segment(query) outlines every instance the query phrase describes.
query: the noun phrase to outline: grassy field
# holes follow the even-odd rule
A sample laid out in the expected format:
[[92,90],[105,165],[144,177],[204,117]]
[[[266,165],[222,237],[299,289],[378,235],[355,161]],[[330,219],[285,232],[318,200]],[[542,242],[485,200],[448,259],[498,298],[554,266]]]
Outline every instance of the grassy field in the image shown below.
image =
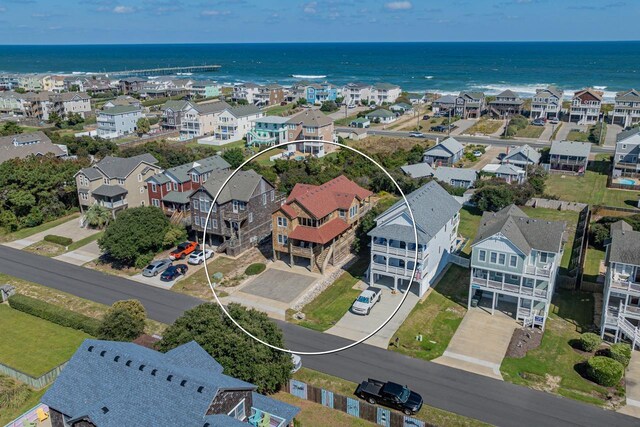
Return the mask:
[[268,108],[265,111],[267,116],[284,116],[292,114],[292,110],[293,110],[298,106],[294,103],[289,103],[289,104],[282,106],[279,105]]
[[544,130],[544,126],[538,126],[528,125],[528,126],[518,131],[515,136],[517,137],[530,138],[539,138],[542,134]]
[[66,328],[33,316],[21,312],[4,305],[0,305],[0,324],[12,326],[4,328],[0,338],[0,362],[34,377],[40,376],[69,359],[84,340],[90,336],[82,332],[70,328]]
[[30,388],[26,385],[14,379],[4,375],[0,375],[0,425],[4,425],[16,418],[39,403],[47,388],[36,391]]
[[[566,138],[568,141],[589,142],[589,137],[590,131],[593,126],[589,126],[587,130],[583,132],[577,129],[572,129],[568,134]],[[566,124],[570,126],[572,124]]]
[[71,214],[57,219],[52,221],[41,224],[35,227],[26,228],[7,234],[0,236],[0,241],[4,242],[16,240],[23,239],[30,236],[47,230],[71,220],[80,217],[80,212],[76,212]]
[[[176,291],[200,298],[209,300],[213,298],[206,276],[206,273],[204,267],[193,274],[179,281],[172,287],[172,291]],[[227,257],[215,255],[213,260],[207,264],[210,275],[220,272],[225,278],[236,267],[236,261]],[[219,293],[218,296],[224,296]]]
[[468,256],[471,252],[471,246],[480,224],[482,213],[478,208],[464,206],[460,211],[460,222],[458,230],[459,234],[468,240],[462,252]]
[[[308,369],[302,368],[292,376],[293,378],[330,391],[350,397],[354,397],[354,392],[358,384],[343,379],[322,373]],[[488,425],[476,420],[432,407],[425,404],[415,417],[433,425],[452,427],[469,427],[486,426]],[[318,424],[309,423],[308,425],[358,425],[360,424],[335,424],[325,422]],[[351,420],[357,420],[354,418],[348,418]],[[302,426],[307,426],[304,422]]]
[[300,325],[311,329],[322,331],[327,330],[343,317],[361,291],[353,288],[365,272],[370,259],[364,257],[359,259],[351,266],[332,284],[311,302],[304,307],[302,311],[305,315],[305,320],[299,322]]
[[490,135],[498,131],[504,122],[501,120],[496,120],[483,118],[479,120],[472,126],[463,133],[468,134],[477,134]]
[[591,247],[589,247],[586,252],[586,257],[584,266],[583,277],[585,281],[596,283],[599,276],[600,263],[605,257],[605,251],[601,250]]
[[359,150],[362,150],[368,153],[389,154],[401,149],[408,151],[412,149],[416,145],[427,148],[435,144],[434,142],[419,138],[399,137],[391,137],[375,135],[372,135],[362,140],[354,141],[349,141],[348,145]]
[[584,176],[575,176],[555,174],[550,174],[547,180],[546,189],[546,193],[557,196],[561,200],[585,203],[593,205],[600,205],[629,208],[636,207],[640,193],[637,191],[610,189],[606,187],[607,179],[607,175],[589,169]]
[[[469,283],[469,270],[452,264],[445,274],[425,299],[417,304],[395,335],[399,338],[399,347],[389,345],[389,350],[397,351],[412,357],[431,360],[443,354],[466,312],[467,299]],[[418,341],[414,338],[418,335],[423,335],[423,341]]]
[[576,370],[576,366],[584,361],[585,357],[571,347],[571,341],[577,339],[582,332],[588,331],[593,319],[593,294],[560,290],[554,296],[553,303],[541,345],[537,348],[528,352],[526,356],[520,359],[514,358],[505,358],[502,363],[501,370],[505,381],[528,386],[593,404],[604,405],[607,401],[608,390],[583,378]]
[[299,407],[302,411],[294,418],[304,426],[318,426],[322,425],[333,426],[343,426],[358,427],[375,426],[375,424],[365,420],[351,416],[344,412],[337,410],[331,409],[320,404],[306,400],[298,398],[286,392],[279,392],[271,396],[271,397],[286,403]]
[[66,248],[62,245],[42,240],[44,241],[37,242],[23,249],[24,250],[44,256],[53,257],[75,250],[92,242],[99,239],[105,232],[101,231],[85,238],[74,242]]

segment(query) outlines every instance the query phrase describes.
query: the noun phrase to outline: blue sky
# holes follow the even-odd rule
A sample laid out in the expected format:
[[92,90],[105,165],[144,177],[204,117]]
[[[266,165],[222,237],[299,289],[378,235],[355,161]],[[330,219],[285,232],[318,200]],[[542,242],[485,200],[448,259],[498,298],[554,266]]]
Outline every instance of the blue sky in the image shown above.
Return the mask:
[[171,43],[354,41],[468,41],[571,40],[640,40],[640,27],[636,24],[640,13],[640,0],[404,0],[396,1],[374,0],[111,0],[0,0],[0,44]]

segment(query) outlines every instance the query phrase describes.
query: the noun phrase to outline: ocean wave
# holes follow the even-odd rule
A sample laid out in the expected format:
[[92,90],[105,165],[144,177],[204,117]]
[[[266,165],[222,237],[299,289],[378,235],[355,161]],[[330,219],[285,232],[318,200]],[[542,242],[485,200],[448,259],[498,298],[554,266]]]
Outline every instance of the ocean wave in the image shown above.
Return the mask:
[[424,76],[424,78],[430,80],[434,78],[434,76],[430,75],[426,75],[428,76]]
[[327,77],[327,75],[306,75],[296,74],[292,74],[290,77],[301,79],[322,79]]

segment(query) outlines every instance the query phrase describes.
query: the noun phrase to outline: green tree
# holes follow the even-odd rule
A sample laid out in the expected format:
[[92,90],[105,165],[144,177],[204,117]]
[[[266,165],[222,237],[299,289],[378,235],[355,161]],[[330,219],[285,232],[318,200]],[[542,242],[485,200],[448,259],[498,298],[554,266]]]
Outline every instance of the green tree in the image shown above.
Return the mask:
[[163,247],[168,248],[180,243],[187,239],[187,230],[183,226],[171,225],[165,234],[163,241]]
[[333,112],[339,110],[339,108],[336,102],[334,101],[323,101],[320,110],[324,112]]
[[56,111],[49,113],[48,123],[52,124],[57,127],[60,128],[62,127],[63,119]]
[[14,89],[15,92],[20,94],[24,94],[26,93],[26,89],[24,88],[19,87],[19,88]]
[[78,125],[84,123],[84,118],[78,113],[72,113],[68,115],[67,119],[67,123],[69,126],[73,126]]
[[144,331],[146,316],[146,311],[140,302],[135,300],[116,301],[109,309],[102,320],[97,333],[99,339],[117,341],[132,341],[141,335]]
[[486,185],[477,190],[472,199],[481,211],[490,211],[495,212],[505,207],[514,203],[515,197],[512,189],[505,185]]
[[296,102],[298,106],[306,105],[308,102],[306,98],[302,97],[296,101]]
[[221,156],[230,164],[232,168],[236,168],[241,165],[244,161],[244,155],[242,149],[237,147],[236,147],[225,150]]
[[16,216],[24,216],[28,214],[31,210],[32,206],[36,203],[36,199],[33,194],[26,190],[9,190],[7,197],[8,202]]
[[111,219],[111,215],[110,211],[106,208],[96,203],[94,204],[86,211],[85,216],[88,224],[92,227],[102,229],[108,224]]
[[142,135],[148,133],[150,130],[150,124],[149,120],[145,117],[143,117],[137,120],[136,126],[138,135]]
[[169,220],[159,208],[150,207],[137,207],[124,210],[117,215],[115,220],[108,225],[103,236],[98,241],[100,248],[116,261],[125,265],[141,267],[155,254],[162,250],[165,236],[170,226]]
[[23,132],[22,126],[21,128],[16,122],[12,121],[6,121],[0,128],[0,136],[9,136],[19,134]]
[[[165,352],[194,340],[223,366],[225,374],[256,384],[260,393],[274,393],[289,379],[292,366],[290,355],[258,343],[244,333],[225,315],[217,304],[205,303],[186,312],[164,331],[162,340],[157,343],[158,350]],[[283,347],[284,343],[282,332],[264,313],[233,303],[228,306],[229,314],[244,328],[260,339],[275,346]]]

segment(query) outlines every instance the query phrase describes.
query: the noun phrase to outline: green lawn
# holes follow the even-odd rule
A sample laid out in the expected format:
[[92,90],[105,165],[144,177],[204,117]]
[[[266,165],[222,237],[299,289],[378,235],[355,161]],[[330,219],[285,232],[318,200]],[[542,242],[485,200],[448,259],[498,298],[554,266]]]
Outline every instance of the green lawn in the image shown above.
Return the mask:
[[4,425],[9,422],[20,416],[27,411],[37,405],[40,401],[47,388],[36,391],[30,388],[25,384],[5,375],[0,375],[0,425]]
[[471,246],[480,224],[482,213],[478,208],[463,206],[460,212],[460,222],[458,230],[459,234],[468,240],[463,250],[463,254],[469,255],[471,252]]
[[352,115],[348,115],[347,117],[343,117],[334,121],[334,125],[337,126],[349,126],[350,122],[357,118],[359,116],[356,114]]
[[542,134],[544,130],[544,126],[538,126],[528,125],[528,126],[518,131],[515,136],[517,137],[530,138],[539,138]]
[[[192,296],[209,300],[213,298],[206,276],[205,268],[202,268],[193,274],[179,281],[172,287],[172,291],[175,291],[188,294]],[[213,261],[212,259],[207,265],[210,276],[218,272],[223,273],[223,285],[225,280],[229,278],[228,275],[235,269],[237,262],[231,258],[215,254]],[[217,289],[217,295],[220,297],[227,295]]]
[[606,187],[607,179],[607,175],[596,171],[588,170],[584,176],[575,176],[555,174],[550,174],[547,179],[546,184],[546,193],[557,196],[561,200],[585,203],[593,205],[599,205],[630,208],[631,207],[636,207],[640,193],[637,191],[610,189]]
[[483,118],[479,120],[472,126],[463,133],[468,134],[479,134],[490,135],[498,131],[504,122],[501,120],[496,120]]
[[369,262],[368,258],[363,257],[359,259],[342,274],[338,279],[311,302],[304,307],[302,311],[305,315],[305,320],[298,323],[308,328],[321,331],[327,330],[331,327],[346,314],[352,304],[361,291],[353,288],[365,272]]
[[585,281],[596,283],[599,276],[600,263],[605,257],[605,251],[590,247],[586,250],[586,257],[584,266],[583,277]]
[[[431,360],[443,354],[466,312],[469,281],[469,270],[452,264],[448,270],[427,297],[416,305],[408,317],[399,329],[396,334],[399,339],[399,347],[389,345],[389,350],[397,351],[412,357]],[[423,340],[418,342],[415,337],[422,334]]]
[[570,342],[578,338],[581,333],[589,330],[593,320],[593,294],[588,293],[559,290],[554,297],[542,342],[539,347],[530,351],[524,358],[504,358],[501,367],[501,371],[505,380],[511,382],[544,390],[589,403],[601,405],[606,404],[608,390],[581,377],[576,370],[576,366],[587,358],[572,348]]
[[3,327],[0,336],[0,362],[6,365],[35,377],[40,376],[69,359],[84,340],[91,337],[82,332],[69,328],[63,327],[39,318],[21,312],[4,305],[0,305],[0,325],[11,325],[11,327]]
[[289,103],[289,104],[282,106],[279,105],[268,108],[265,111],[267,116],[279,116],[288,115],[292,112],[289,111],[297,107],[295,103]]
[[[293,378],[324,389],[353,398],[357,384],[343,379],[305,368],[302,368],[292,376]],[[415,417],[433,425],[452,427],[466,427],[489,426],[479,421],[429,406],[424,404],[422,409],[416,415]],[[335,424],[324,422],[323,425],[346,425],[344,424]],[[320,425],[318,424],[310,423],[309,425]],[[350,425],[361,425],[359,424],[347,424]],[[304,426],[308,425],[304,422]]]
[[90,243],[99,239],[104,234],[104,230],[94,234],[77,241],[75,241],[70,245],[68,247],[68,251],[72,251],[82,247]]
[[[589,142],[589,138],[590,132],[593,126],[589,126],[589,128],[584,132],[581,131],[577,129],[572,129],[568,134],[566,138],[568,141]],[[571,123],[566,125],[571,126]]]

